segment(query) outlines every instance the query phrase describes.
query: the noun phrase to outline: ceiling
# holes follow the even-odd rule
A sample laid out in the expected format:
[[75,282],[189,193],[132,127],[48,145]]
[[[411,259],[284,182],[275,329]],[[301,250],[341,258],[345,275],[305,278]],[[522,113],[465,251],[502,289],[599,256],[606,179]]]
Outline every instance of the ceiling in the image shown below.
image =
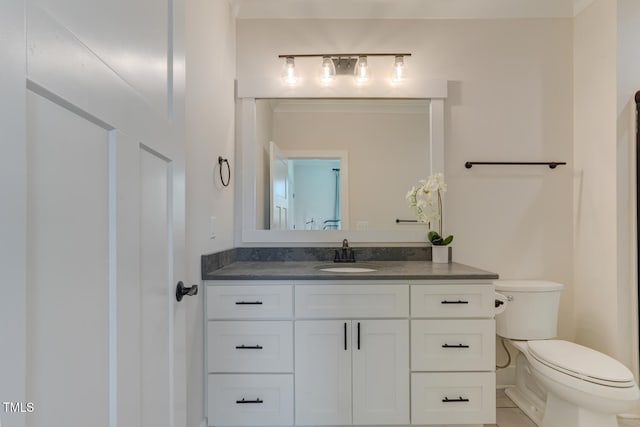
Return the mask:
[[504,18],[562,18],[573,17],[595,0],[228,0],[232,3],[237,18],[243,19],[398,19],[457,18],[477,18],[481,19]]

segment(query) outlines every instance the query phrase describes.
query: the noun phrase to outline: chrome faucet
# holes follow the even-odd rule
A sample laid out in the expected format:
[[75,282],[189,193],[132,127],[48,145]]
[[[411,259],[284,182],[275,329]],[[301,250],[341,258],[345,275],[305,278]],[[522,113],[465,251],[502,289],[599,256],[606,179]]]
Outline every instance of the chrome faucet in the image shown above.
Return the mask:
[[334,262],[355,262],[355,254],[353,250],[349,246],[348,239],[344,238],[342,242],[342,247],[341,251],[335,250]]

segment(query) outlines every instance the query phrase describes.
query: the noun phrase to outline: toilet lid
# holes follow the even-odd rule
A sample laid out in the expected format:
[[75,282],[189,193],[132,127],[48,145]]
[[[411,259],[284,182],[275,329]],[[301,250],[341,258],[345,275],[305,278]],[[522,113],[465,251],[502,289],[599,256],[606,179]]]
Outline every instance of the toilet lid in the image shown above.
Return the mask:
[[528,341],[529,353],[542,363],[552,368],[577,378],[602,385],[613,387],[630,387],[635,384],[632,372],[620,362],[604,354],[577,344],[560,340],[541,340],[537,341]]

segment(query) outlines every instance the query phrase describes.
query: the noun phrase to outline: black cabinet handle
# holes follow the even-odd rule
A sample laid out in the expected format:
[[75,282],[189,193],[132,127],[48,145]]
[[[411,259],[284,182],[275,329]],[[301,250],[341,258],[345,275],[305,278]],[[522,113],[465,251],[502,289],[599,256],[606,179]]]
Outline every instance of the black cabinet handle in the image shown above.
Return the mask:
[[236,401],[236,404],[262,404],[263,402],[264,401],[259,398],[258,398],[255,400],[245,400],[244,398]]
[[360,350],[360,322],[358,322],[357,325],[357,349]]
[[451,345],[444,343],[446,344],[442,345],[442,348],[469,348],[469,345],[459,344],[455,345]]
[[467,301],[460,300],[454,301],[445,300],[441,301],[441,304],[469,304],[469,302]]
[[346,352],[347,348],[347,324],[345,321],[344,326],[344,349]]
[[450,399],[447,397],[445,397],[442,401],[443,403],[460,402],[469,402],[469,399],[464,398],[460,397],[456,399]]
[[263,349],[263,347],[259,345],[251,346],[240,345],[235,347],[237,349]]
[[261,305],[264,303],[261,301],[238,301],[234,303],[237,305]]

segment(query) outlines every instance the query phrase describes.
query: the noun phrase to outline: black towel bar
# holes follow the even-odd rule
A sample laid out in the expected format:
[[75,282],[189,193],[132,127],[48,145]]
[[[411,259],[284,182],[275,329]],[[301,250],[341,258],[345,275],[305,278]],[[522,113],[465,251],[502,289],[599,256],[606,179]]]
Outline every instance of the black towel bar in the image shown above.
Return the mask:
[[472,168],[473,165],[547,165],[551,169],[555,169],[559,165],[566,165],[566,162],[475,162],[467,161],[464,166],[468,169]]

